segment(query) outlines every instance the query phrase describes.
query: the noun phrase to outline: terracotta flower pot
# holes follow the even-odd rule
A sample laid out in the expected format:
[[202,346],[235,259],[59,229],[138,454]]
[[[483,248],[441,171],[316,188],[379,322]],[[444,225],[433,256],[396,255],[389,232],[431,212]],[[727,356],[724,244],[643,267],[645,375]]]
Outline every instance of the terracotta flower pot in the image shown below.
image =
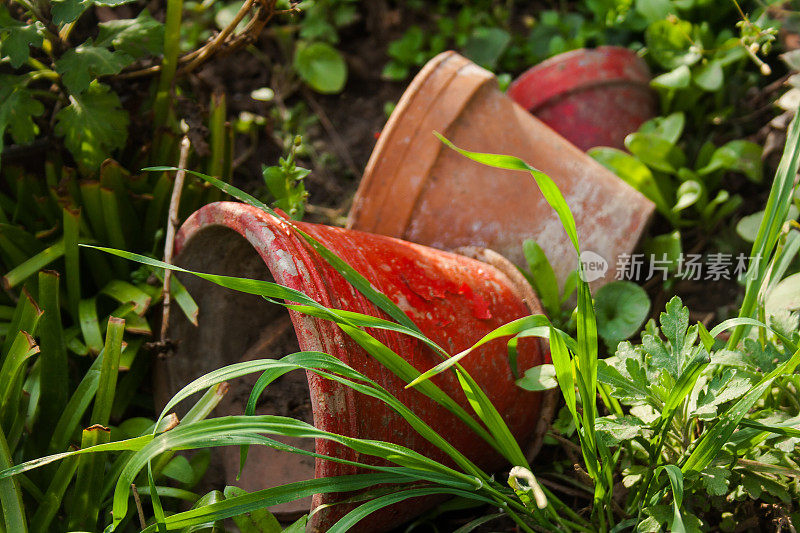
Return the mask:
[[[256,297],[230,291],[189,276],[181,276],[200,308],[198,329],[180,317],[174,317],[170,336],[179,341],[174,355],[158,362],[156,377],[157,398],[162,403],[193,378],[224,365],[255,358],[276,358],[301,349],[328,352],[381,384],[477,464],[490,471],[504,466],[504,460],[457,418],[391,374],[332,323],[287,311]],[[517,271],[506,261],[491,252],[473,252],[502,268],[477,260],[378,235],[306,223],[296,223],[356,269],[404,310],[426,335],[452,353],[465,349],[492,329],[511,320],[540,311],[537,299]],[[302,291],[326,306],[380,316],[385,316],[312,250],[286,222],[242,203],[220,202],[201,208],[184,223],[177,237],[177,265],[200,271],[268,279]],[[303,417],[319,428],[344,435],[401,443],[429,457],[449,463],[442,452],[420,437],[406,422],[384,404],[310,372],[307,377],[295,371],[268,387],[256,413]],[[494,341],[463,360],[464,366],[482,386],[521,443],[534,454],[552,413],[552,401],[540,394],[523,391],[514,385],[504,341]],[[238,448],[223,448],[220,467],[227,482],[251,491],[309,478],[357,473],[355,467],[310,458],[253,446],[241,481],[234,480],[238,469]],[[415,339],[387,331],[372,331],[373,335],[422,371],[442,360]],[[375,532],[387,530],[430,507],[436,499],[402,503],[373,514],[358,530]],[[241,414],[256,376],[247,381],[235,384],[216,414]],[[520,342],[520,372],[549,360],[549,353],[536,339]],[[336,505],[314,515],[311,531],[324,531],[353,506]],[[324,440],[316,442],[316,452],[375,464],[374,460]],[[433,381],[472,413],[453,374],[445,373]],[[312,502],[301,500],[272,509],[283,517],[308,512]],[[316,495],[312,506],[337,501],[334,495]],[[293,444],[313,450],[313,442],[286,439]]]
[[606,46],[593,49],[580,49],[557,55],[529,69],[515,80],[508,89],[508,95],[519,104],[582,150],[598,146],[608,146],[624,149],[624,136],[637,130],[642,123],[656,115],[657,99],[649,85],[651,77],[647,64],[633,52],[623,47]]
[[550,176],[560,188],[576,218],[582,249],[599,253],[610,265],[604,277],[597,280],[594,287],[613,278],[616,256],[633,250],[654,208],[654,204],[500,92],[494,75],[453,52],[442,53],[429,62],[411,83],[382,132],[369,161],[351,211],[347,227],[392,236],[442,249],[471,245],[493,249],[520,266],[524,264],[522,244],[525,239],[534,238],[546,252],[561,283],[576,266],[575,252],[557,217],[528,173],[495,169],[473,162],[443,145],[431,134],[435,129],[466,150],[508,154],[522,158]]

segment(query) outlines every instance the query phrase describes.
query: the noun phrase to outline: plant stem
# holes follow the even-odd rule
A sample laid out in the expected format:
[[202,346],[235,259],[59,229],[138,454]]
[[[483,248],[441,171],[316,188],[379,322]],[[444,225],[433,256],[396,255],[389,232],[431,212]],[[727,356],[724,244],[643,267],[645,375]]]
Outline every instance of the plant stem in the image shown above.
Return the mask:
[[[178,219],[178,210],[185,176],[189,150],[191,146],[189,138],[185,136],[181,142],[181,148],[178,166],[180,167],[176,174],[172,195],[169,208],[166,238],[165,242],[164,261],[171,264],[174,247],[174,241]],[[170,283],[172,270],[166,269],[164,273],[164,279],[162,289],[163,309],[160,339],[163,343],[166,339],[169,322],[169,317],[171,301],[170,292]]]
[[183,0],[168,0],[165,26],[164,47],[164,53],[157,90],[153,107],[156,147],[161,136],[160,131],[167,123],[170,107],[170,94],[176,72],[178,55],[180,50],[180,30],[182,18]]

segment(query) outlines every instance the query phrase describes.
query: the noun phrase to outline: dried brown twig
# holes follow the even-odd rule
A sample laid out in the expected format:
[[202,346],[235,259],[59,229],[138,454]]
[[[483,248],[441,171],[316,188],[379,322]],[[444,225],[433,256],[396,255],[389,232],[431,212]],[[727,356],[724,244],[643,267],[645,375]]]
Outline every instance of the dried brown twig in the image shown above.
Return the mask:
[[[231,22],[222,30],[211,38],[201,47],[178,58],[178,75],[188,74],[216,55],[228,54],[248,44],[254,42],[265,26],[275,15],[295,11],[295,9],[285,10],[275,10],[276,0],[246,0]],[[159,64],[148,67],[124,71],[115,77],[123,79],[130,79],[150,76],[159,73],[163,65]],[[255,6],[255,10],[251,19],[241,32],[234,33],[236,28]]]

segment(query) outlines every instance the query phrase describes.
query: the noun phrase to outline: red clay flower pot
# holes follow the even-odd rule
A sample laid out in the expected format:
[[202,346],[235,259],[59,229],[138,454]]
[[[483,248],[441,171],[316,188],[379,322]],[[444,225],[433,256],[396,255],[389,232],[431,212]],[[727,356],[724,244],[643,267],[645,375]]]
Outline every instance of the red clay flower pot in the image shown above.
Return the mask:
[[376,144],[355,197],[348,224],[350,228],[401,238],[441,249],[452,249],[469,245],[493,249],[520,266],[525,264],[522,248],[524,239],[535,239],[545,251],[561,283],[576,266],[575,252],[558,218],[528,173],[491,168],[469,160],[443,145],[432,134],[435,129],[466,150],[516,155],[549,175],[555,181],[574,214],[582,249],[596,252],[610,263],[606,276],[595,281],[593,288],[613,278],[616,257],[632,251],[655,207],[651,202],[498,90],[495,76],[453,52],[445,52],[432,59],[420,72],[403,95]]
[[606,46],[593,49],[580,49],[557,55],[529,69],[515,80],[508,89],[508,95],[519,104],[582,150],[598,146],[608,146],[623,149],[625,136],[637,130],[642,123],[656,115],[657,100],[649,85],[651,77],[647,64],[633,52],[623,47]]
[[[459,420],[390,373],[332,323],[291,312],[253,296],[230,291],[189,276],[179,276],[199,303],[199,328],[175,316],[169,334],[179,342],[174,355],[157,363],[155,388],[161,404],[193,378],[224,365],[255,358],[276,358],[300,349],[328,352],[381,384],[477,464],[490,471],[502,467],[505,461]],[[453,354],[464,349],[501,324],[540,310],[537,299],[513,266],[492,252],[475,252],[501,268],[474,259],[378,235],[307,223],[296,223],[356,269],[412,318],[424,333]],[[190,269],[221,274],[268,279],[302,291],[324,305],[388,318],[338,274],[283,220],[241,203],[221,202],[202,207],[185,222],[176,238],[177,264]],[[446,457],[411,429],[405,421],[381,403],[309,372],[307,377],[292,372],[268,388],[258,408],[258,414],[283,414],[307,419],[320,429],[351,436],[397,442],[443,462]],[[516,388],[508,363],[505,342],[496,340],[463,360],[464,366],[482,386],[521,443],[536,448],[553,409],[548,397]],[[251,491],[307,478],[357,473],[351,466],[289,454],[260,446],[252,448],[243,477],[237,482],[238,448],[223,448],[220,467],[227,482]],[[422,372],[442,360],[415,339],[386,331],[371,332]],[[396,505],[371,515],[356,530],[375,532],[388,530],[437,503],[428,499]],[[533,338],[519,344],[520,372],[550,360],[546,348]],[[217,414],[240,414],[256,376],[246,383],[235,383]],[[324,531],[352,507],[338,504],[314,515],[311,531]],[[444,373],[433,380],[472,413],[453,374]],[[361,461],[371,460],[320,439],[315,451]],[[284,517],[309,511],[311,501],[283,505],[274,510]],[[333,495],[316,495],[312,506],[337,501]],[[308,448],[310,442],[288,441]]]

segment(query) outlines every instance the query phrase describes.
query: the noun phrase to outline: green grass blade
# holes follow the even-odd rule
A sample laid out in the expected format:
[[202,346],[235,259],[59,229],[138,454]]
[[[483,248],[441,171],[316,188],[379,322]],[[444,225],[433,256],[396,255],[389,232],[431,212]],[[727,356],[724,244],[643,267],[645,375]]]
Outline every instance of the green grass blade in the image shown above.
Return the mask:
[[[28,529],[24,505],[22,499],[22,495],[18,481],[13,478],[0,479],[0,503],[6,531],[10,533],[26,533]],[[0,469],[5,469],[10,468],[13,464],[11,460],[11,454],[3,431],[0,428]]]
[[20,396],[22,392],[22,379],[26,361],[40,350],[32,337],[22,330],[15,335],[15,339],[0,368],[0,420],[2,420],[2,428],[10,429],[17,414]]
[[[217,446],[223,443],[230,445],[262,443],[261,434],[276,434],[299,438],[322,438],[347,446],[358,452],[386,459],[396,464],[424,472],[432,471],[451,476],[455,479],[469,482],[470,477],[460,473],[407,448],[391,443],[352,438],[320,430],[304,422],[280,416],[262,415],[258,416],[229,416],[196,422],[185,427],[179,426],[158,436],[133,455],[121,473],[117,482],[113,502],[114,528],[126,516],[129,502],[130,485],[146,463],[165,451],[177,449],[190,449]],[[476,478],[476,487],[481,484]]]
[[551,325],[550,321],[543,315],[531,315],[531,316],[520,318],[503,325],[488,333],[471,346],[446,360],[425,372],[412,381],[407,384],[406,389],[417,386],[422,382],[450,368],[478,348],[491,341],[506,336],[515,335],[528,329]]
[[[317,494],[343,492],[350,492],[385,484],[406,484],[409,478],[400,474],[370,473],[316,479],[296,482],[255,492],[245,495],[232,498],[200,508],[175,514],[166,518],[166,525],[171,530],[186,528],[216,520],[231,518],[240,514],[292,501]],[[144,530],[143,533],[153,533],[157,528],[153,525]]]
[[[71,499],[71,503],[68,507],[68,522],[70,530],[78,530],[93,531],[96,527],[101,503],[100,494],[103,485],[104,471],[104,458],[102,454],[88,454],[78,458],[75,484]],[[110,430],[106,427],[95,425],[85,429],[82,433],[81,448],[83,449],[98,445],[105,444],[110,441]]]
[[[284,219],[260,200],[216,178],[195,171],[187,170],[187,172],[215,186],[224,192],[238,199],[243,202],[258,208],[282,220],[300,234],[309,244],[317,252],[362,294],[378,307],[400,323],[412,329],[418,330],[416,324],[393,302],[389,298],[372,287],[371,283],[352,267],[332,252],[315,238],[300,229],[289,221]],[[142,170],[153,171],[178,171],[177,167],[150,167]]]
[[65,251],[65,246],[63,238],[55,244],[47,248],[10,271],[2,278],[2,282],[6,288],[12,288],[18,285],[57,259],[63,256]]
[[16,333],[20,331],[24,331],[28,332],[32,335],[36,335],[37,326],[43,312],[28,291],[23,288],[22,293],[16,306],[9,327],[8,332],[4,340],[0,357],[1,362],[15,341]]
[[468,158],[488,166],[509,170],[527,171],[531,174],[544,197],[557,214],[567,235],[579,255],[580,252],[576,226],[574,218],[561,192],[550,177],[518,158],[514,156],[473,152],[461,149],[437,132],[433,132],[435,136],[448,147]]
[[389,506],[412,498],[435,495],[441,495],[445,494],[478,501],[489,504],[496,504],[495,501],[475,493],[441,487],[426,487],[422,488],[414,488],[389,494],[375,498],[361,505],[348,513],[328,529],[328,533],[345,533],[362,520],[374,512]]
[[758,384],[749,391],[727,411],[720,418],[716,424],[702,436],[698,445],[691,454],[681,468],[684,476],[698,474],[713,461],[730,437],[753,406],[763,395],[777,377],[793,373],[800,362],[800,349],[793,354],[791,358],[776,368],[762,379]]
[[40,502],[31,520],[31,533],[45,533],[49,531],[52,522],[62,505],[66,491],[77,469],[78,463],[78,457],[71,457],[64,460],[59,466],[46,492]]
[[[122,221],[116,196],[113,190],[105,188],[100,188],[100,196],[104,223],[108,237],[108,242],[113,246],[117,248],[123,249],[127,248],[122,225]],[[128,279],[129,273],[127,265],[124,261],[117,260],[113,262],[115,271],[118,277],[122,279]]]
[[49,447],[49,453],[57,453],[63,451],[67,446],[71,437],[75,432],[97,391],[104,356],[102,351],[86,372],[64,409],[53,431]]
[[120,356],[122,348],[122,339],[125,327],[125,321],[112,316],[109,320],[103,352],[104,353],[91,420],[92,424],[108,425],[117,381]]
[[[59,281],[59,273],[51,271],[39,272],[39,300],[43,313],[38,330],[41,348],[40,362],[41,366],[41,388],[40,411],[36,433],[46,439],[59,419],[62,409],[67,402],[69,389],[67,356],[61,320]],[[40,442],[43,451],[46,447],[48,441]]]
[[151,296],[137,287],[128,282],[117,279],[112,281],[105,286],[100,292],[123,304],[128,303],[133,303],[135,312],[139,315],[143,315],[147,310],[152,300]]
[[[750,262],[746,279],[745,296],[740,308],[739,317],[750,318],[755,314],[758,296],[762,283],[768,271],[768,266],[790,206],[794,188],[794,180],[800,165],[800,113],[796,113],[789,126],[784,149],[770,192],[758,232],[749,257],[757,259]],[[733,331],[726,345],[729,350],[735,348],[746,332],[748,325],[740,324]]]
[[67,294],[67,307],[73,318],[78,318],[78,305],[80,301],[81,292],[80,273],[79,250],[79,232],[81,213],[80,209],[74,210],[67,208],[63,208],[63,229],[65,269]]
[[80,300],[78,308],[78,314],[81,331],[85,342],[90,351],[95,354],[99,354],[103,346],[103,340],[97,313],[96,302],[96,298]]

